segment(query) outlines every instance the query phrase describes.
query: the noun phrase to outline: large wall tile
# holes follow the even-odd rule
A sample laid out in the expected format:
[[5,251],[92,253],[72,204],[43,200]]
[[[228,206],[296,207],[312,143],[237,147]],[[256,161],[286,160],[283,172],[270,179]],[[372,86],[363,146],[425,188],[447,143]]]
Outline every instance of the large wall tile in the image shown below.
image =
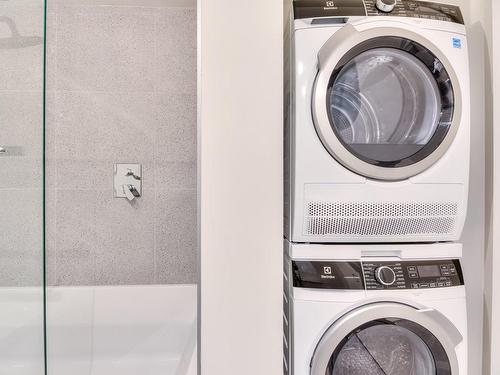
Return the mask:
[[29,189],[17,190],[0,189],[0,205],[1,209],[0,222],[1,233],[0,238],[0,286],[40,286],[42,281],[43,262],[43,245],[42,190]]
[[57,92],[55,122],[51,125],[56,128],[57,188],[82,188],[105,189],[112,188],[113,164],[135,162],[143,164],[145,177],[149,182],[148,188],[154,182],[153,171],[155,127],[154,105],[152,94],[136,93],[119,94],[78,92]]
[[43,127],[42,96],[40,92],[0,92],[0,146],[18,147],[22,150],[18,153],[14,150],[14,154],[8,153],[0,155],[0,188],[40,188],[42,183]]
[[197,241],[197,221],[196,217],[197,203],[197,195],[196,190],[166,190],[157,192],[156,230],[157,281],[161,283],[197,283],[197,261],[196,257]]
[[164,8],[159,11],[158,16],[158,24],[156,32],[158,37],[157,46],[158,59],[157,86],[157,91],[167,91],[171,93],[181,93],[194,94],[196,90],[196,10],[191,8]]
[[[14,0],[16,1],[0,2],[0,13],[2,17],[0,24],[0,37],[3,41],[0,51],[0,90],[23,90],[38,91],[39,97],[43,86],[43,58],[44,6],[42,0]],[[7,39],[15,33],[19,34],[21,38]]]
[[194,162],[197,158],[197,119],[196,96],[188,94],[179,94],[173,95],[161,93],[156,98],[158,115],[157,149],[156,158],[158,162],[167,161],[173,161]]
[[154,13],[149,9],[133,7],[71,6],[59,5],[57,32],[58,37],[57,56],[57,90],[86,91],[152,91],[155,78],[152,64],[155,56],[155,22]]
[[46,17],[47,21],[46,30],[46,68],[45,72],[46,82],[46,92],[54,92],[56,89],[57,58],[58,45],[57,40],[58,38],[57,33],[58,9],[58,5],[51,0],[49,0],[47,4],[47,12]]
[[156,168],[156,186],[160,189],[167,189],[174,188],[178,189],[195,188],[196,184],[197,139],[196,104],[196,97],[191,94],[178,94],[158,93],[156,97],[156,109],[158,126],[156,140],[155,164]]
[[56,242],[57,238],[56,233],[57,233],[56,222],[57,213],[56,206],[56,190],[52,188],[53,189],[46,189],[45,194],[46,197],[45,202],[46,217],[45,224],[45,229],[46,235],[45,239],[46,275],[46,283],[50,286],[56,285]]
[[0,285],[3,287],[43,287],[43,254],[41,246],[39,246],[37,256],[29,257],[25,255],[20,255],[1,260],[0,270],[1,274],[0,279]]
[[56,284],[61,285],[94,285],[95,281],[94,273],[95,265],[94,253],[96,232],[95,219],[98,203],[95,190],[58,190],[56,193],[56,266]]
[[126,199],[116,199],[107,191],[98,192],[95,222],[96,230],[94,239],[95,243],[96,285],[137,284],[154,284],[154,210],[155,204],[153,191],[144,190],[142,197],[131,202]]
[[197,181],[197,162],[188,162],[180,161],[176,162],[158,161],[156,164],[155,173],[157,177],[156,180],[156,187],[159,189],[196,189]]

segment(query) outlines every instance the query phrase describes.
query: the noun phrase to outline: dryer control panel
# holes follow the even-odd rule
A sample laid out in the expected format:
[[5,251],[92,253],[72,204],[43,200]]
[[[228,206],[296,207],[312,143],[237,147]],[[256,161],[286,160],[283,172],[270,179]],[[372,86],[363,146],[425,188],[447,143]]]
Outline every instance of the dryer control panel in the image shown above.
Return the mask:
[[293,0],[294,19],[313,18],[334,17],[373,16],[389,16],[408,17],[437,20],[464,24],[464,20],[459,7],[454,5],[427,1],[411,0],[336,0],[332,1],[324,0]]
[[427,289],[451,287],[464,285],[463,275],[459,259],[443,259],[443,260],[387,261],[372,261],[368,260],[360,261],[292,261],[294,287],[325,289],[378,290],[419,289]]

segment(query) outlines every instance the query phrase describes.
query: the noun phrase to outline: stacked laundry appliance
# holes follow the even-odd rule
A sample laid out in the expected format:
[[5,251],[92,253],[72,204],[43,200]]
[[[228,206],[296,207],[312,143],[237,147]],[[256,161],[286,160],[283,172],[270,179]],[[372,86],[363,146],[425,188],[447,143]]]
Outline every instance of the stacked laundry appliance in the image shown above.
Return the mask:
[[469,158],[469,76],[467,42],[463,18],[457,6],[414,0],[296,0],[291,3],[285,38],[285,171],[284,374],[298,375],[465,375],[467,371],[467,323],[464,282],[461,265],[462,246],[458,243],[465,221],[468,192]]

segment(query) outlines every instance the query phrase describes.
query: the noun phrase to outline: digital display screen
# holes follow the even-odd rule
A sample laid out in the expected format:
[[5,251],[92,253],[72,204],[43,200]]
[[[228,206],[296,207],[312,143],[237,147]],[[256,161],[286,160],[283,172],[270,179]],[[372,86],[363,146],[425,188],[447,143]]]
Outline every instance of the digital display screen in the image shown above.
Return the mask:
[[435,265],[422,265],[424,266],[419,266],[417,267],[420,277],[437,277],[441,276],[439,266]]

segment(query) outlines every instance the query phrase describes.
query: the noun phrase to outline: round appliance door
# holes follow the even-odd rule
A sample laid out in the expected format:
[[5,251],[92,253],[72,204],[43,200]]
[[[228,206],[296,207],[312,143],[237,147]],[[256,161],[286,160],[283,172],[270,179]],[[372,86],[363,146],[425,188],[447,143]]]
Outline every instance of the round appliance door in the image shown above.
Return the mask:
[[338,39],[336,34],[325,44],[319,56],[320,60],[313,98],[314,123],[324,146],[336,160],[351,170],[366,177],[384,180],[402,180],[420,173],[430,167],[446,152],[456,133],[459,124],[460,98],[457,80],[446,58],[428,41],[416,34],[399,30],[399,36],[388,35],[387,29],[358,32],[353,27],[346,26],[347,30],[353,33],[354,37]]
[[454,348],[462,338],[457,329],[442,315],[434,310],[419,310],[411,306],[395,303],[378,303],[365,306],[353,311],[331,326],[320,340],[311,363],[311,375],[458,375],[458,363]]

